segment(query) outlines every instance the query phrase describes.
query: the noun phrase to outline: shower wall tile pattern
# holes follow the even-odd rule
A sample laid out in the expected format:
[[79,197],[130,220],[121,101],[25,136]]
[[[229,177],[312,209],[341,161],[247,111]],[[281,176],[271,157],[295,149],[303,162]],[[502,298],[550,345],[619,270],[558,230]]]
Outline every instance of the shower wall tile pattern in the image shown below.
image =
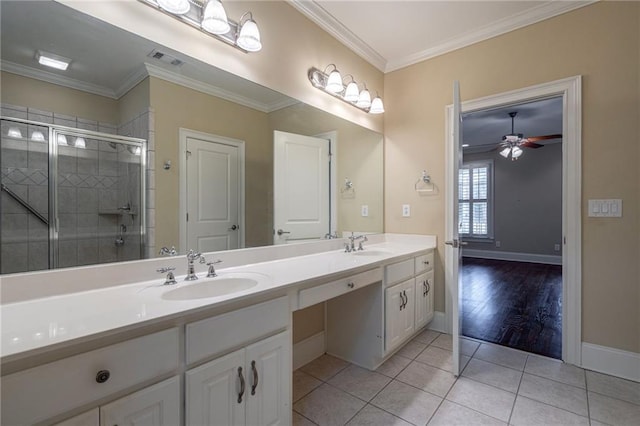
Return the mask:
[[[140,215],[150,212],[141,212],[139,180],[141,172],[139,158],[124,145],[86,138],[86,148],[58,145],[59,267],[66,267],[141,258]],[[48,217],[48,143],[30,141],[34,126],[23,125],[20,129],[24,138],[7,137],[8,129],[2,128],[2,163],[0,169],[3,184],[30,203],[42,216]],[[2,191],[2,205],[0,251],[0,273],[7,273],[48,268],[48,227]],[[148,111],[119,127],[111,123],[103,123],[35,109],[2,104],[2,116],[28,119],[86,130],[125,135],[148,139],[149,115]],[[121,245],[115,245],[119,237],[125,242]],[[47,131],[43,132],[48,140]]]

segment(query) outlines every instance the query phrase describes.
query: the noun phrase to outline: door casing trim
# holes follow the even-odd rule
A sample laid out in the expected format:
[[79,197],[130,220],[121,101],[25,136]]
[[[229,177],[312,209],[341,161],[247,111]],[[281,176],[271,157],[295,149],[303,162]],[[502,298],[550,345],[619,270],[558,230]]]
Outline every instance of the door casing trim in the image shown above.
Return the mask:
[[[582,222],[581,209],[581,94],[582,80],[580,75],[467,101],[461,102],[461,112],[467,112],[557,96],[563,96],[563,190],[562,223],[564,240],[562,249],[563,263],[562,359],[569,364],[581,365],[581,304],[582,300],[581,261],[581,226]],[[452,197],[455,180],[452,164],[457,158],[457,149],[454,145],[453,134],[453,106],[449,105],[445,107],[445,162],[445,233],[446,239],[451,239],[453,223],[452,212],[455,203]],[[441,246],[445,251],[445,295],[446,325],[448,332],[452,331],[452,307],[451,286],[458,283],[452,283],[452,270],[450,266],[455,254],[454,249],[449,246]]]

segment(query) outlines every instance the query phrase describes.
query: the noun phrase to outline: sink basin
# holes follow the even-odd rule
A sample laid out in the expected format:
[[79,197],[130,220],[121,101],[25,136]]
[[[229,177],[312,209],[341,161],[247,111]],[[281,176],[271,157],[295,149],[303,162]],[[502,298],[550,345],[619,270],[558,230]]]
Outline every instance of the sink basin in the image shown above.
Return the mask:
[[189,300],[222,296],[249,289],[257,285],[258,281],[252,278],[238,277],[222,277],[218,278],[214,278],[199,282],[187,284],[175,289],[170,290],[162,294],[162,298],[166,300]]
[[361,251],[352,252],[356,256],[377,256],[390,255],[391,253],[392,252],[381,250],[369,250],[365,249]]

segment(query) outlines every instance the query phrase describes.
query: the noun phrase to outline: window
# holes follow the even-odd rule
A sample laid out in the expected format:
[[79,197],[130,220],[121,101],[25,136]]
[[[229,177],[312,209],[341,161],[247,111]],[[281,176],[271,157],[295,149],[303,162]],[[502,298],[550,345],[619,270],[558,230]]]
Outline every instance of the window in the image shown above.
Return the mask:
[[459,171],[459,235],[472,238],[492,238],[492,177],[492,162],[472,163],[464,164]]

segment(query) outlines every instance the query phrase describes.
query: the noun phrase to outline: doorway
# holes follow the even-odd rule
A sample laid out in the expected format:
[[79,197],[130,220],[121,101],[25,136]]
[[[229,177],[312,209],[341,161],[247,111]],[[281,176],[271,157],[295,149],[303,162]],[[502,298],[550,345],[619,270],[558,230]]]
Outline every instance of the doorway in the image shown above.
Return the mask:
[[181,252],[191,249],[201,252],[223,251],[244,247],[244,141],[180,128],[179,134],[180,156],[180,244]]
[[[464,102],[461,106],[461,113],[515,104],[558,96],[562,97],[563,122],[562,127],[563,141],[562,164],[562,240],[561,244],[563,288],[562,321],[562,358],[566,363],[581,365],[581,170],[580,166],[581,152],[580,144],[581,134],[581,77],[577,76]],[[461,146],[454,136],[454,131],[458,116],[454,116],[454,107],[450,105],[446,109],[446,148],[446,193],[445,238],[457,240],[457,223],[452,222],[457,208],[458,201],[454,185],[457,181],[457,167]],[[456,342],[460,334],[457,308],[463,296],[459,297],[458,262],[460,250],[457,245],[445,247],[445,272],[446,286],[445,299],[447,328],[454,336],[454,358],[459,356],[459,347]]]
[[462,284],[462,335],[554,358],[561,358],[562,344],[562,190],[562,96],[463,113],[462,128],[462,165],[459,171],[459,236],[466,244],[462,250],[462,267],[459,274]]

